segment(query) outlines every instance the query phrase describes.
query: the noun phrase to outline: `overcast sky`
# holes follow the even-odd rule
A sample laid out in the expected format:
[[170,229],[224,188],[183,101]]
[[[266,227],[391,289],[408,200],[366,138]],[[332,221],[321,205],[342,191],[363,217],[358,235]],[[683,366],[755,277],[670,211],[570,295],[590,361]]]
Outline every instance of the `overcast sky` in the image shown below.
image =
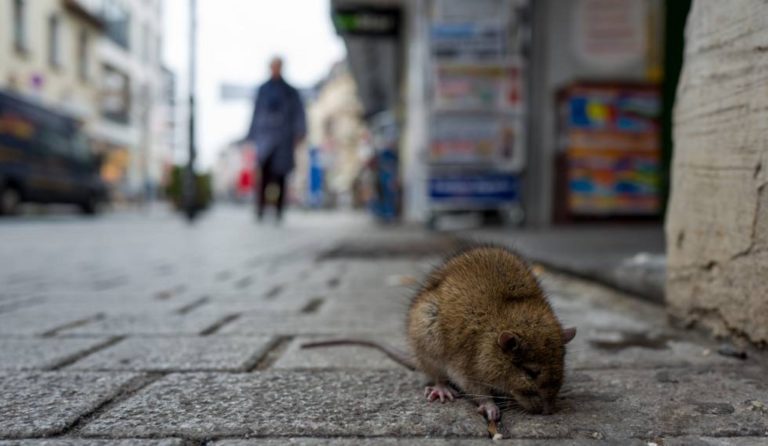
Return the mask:
[[[330,19],[329,0],[198,0],[198,73],[197,90],[199,167],[206,168],[211,165],[220,149],[230,142],[243,136],[249,122],[252,104],[248,101],[222,101],[219,97],[219,88],[222,83],[257,84],[266,80],[268,62],[273,55],[280,54],[285,58],[285,79],[298,88],[310,86],[325,76],[333,63],[342,59],[345,53],[343,43],[335,33]],[[188,27],[188,0],[164,0],[165,42],[164,50],[166,63],[177,75],[178,90],[185,96],[187,91]]]

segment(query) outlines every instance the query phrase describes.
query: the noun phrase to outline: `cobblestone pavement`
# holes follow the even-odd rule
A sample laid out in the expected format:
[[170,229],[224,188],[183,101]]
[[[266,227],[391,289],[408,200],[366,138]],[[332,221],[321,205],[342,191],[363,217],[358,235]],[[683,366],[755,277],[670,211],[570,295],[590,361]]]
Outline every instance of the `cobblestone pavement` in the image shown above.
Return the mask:
[[[422,275],[452,243],[447,239],[406,228],[377,228],[360,217],[293,213],[283,227],[255,224],[244,210],[219,210],[190,227],[162,213],[108,216],[93,221],[76,218],[0,221],[0,445],[202,444],[225,445],[423,445],[488,444],[486,425],[467,400],[446,404],[428,403],[423,396],[423,377],[406,371],[377,352],[355,347],[300,350],[301,341],[343,335],[371,337],[402,346],[402,320],[414,278]],[[768,445],[768,388],[765,365],[759,356],[741,360],[717,354],[718,345],[668,326],[662,309],[581,280],[543,271],[542,280],[562,321],[580,330],[569,351],[566,383],[553,416],[535,416],[512,411],[503,414],[502,432],[516,445]]]

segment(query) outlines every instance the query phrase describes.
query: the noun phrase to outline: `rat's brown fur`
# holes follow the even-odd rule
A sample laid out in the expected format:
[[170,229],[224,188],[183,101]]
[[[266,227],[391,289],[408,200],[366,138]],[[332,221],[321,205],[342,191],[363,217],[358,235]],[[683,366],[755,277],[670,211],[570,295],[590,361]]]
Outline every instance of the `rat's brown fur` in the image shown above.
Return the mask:
[[480,404],[494,407],[491,395],[511,396],[525,411],[550,413],[563,380],[565,345],[576,333],[571,329],[564,332],[533,273],[522,259],[506,248],[485,246],[469,249],[455,255],[433,271],[418,294],[414,298],[408,313],[407,328],[408,339],[420,368],[438,385],[454,384]]

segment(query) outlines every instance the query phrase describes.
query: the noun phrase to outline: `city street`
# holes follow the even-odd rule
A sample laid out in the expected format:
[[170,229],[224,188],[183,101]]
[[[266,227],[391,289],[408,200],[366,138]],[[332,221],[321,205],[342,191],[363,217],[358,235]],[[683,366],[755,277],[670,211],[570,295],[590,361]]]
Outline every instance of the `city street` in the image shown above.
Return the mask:
[[[342,444],[459,444],[488,442],[486,424],[466,398],[450,404],[427,403],[423,395],[424,377],[406,371],[378,352],[352,346],[302,351],[298,346],[305,340],[347,336],[372,338],[403,346],[403,315],[415,282],[455,241],[451,238],[405,227],[378,228],[361,215],[292,213],[284,226],[256,225],[246,208],[220,208],[190,226],[166,212],[124,212],[87,220],[77,216],[13,218],[0,222],[0,284],[0,444],[143,444]],[[524,445],[616,444],[713,445],[768,445],[768,390],[763,359],[751,355],[746,361],[718,354],[718,344],[668,326],[663,309],[582,280],[542,270],[542,280],[562,321],[580,330],[567,352],[567,377],[554,416],[526,415],[512,408],[503,414],[504,438],[527,439]]]

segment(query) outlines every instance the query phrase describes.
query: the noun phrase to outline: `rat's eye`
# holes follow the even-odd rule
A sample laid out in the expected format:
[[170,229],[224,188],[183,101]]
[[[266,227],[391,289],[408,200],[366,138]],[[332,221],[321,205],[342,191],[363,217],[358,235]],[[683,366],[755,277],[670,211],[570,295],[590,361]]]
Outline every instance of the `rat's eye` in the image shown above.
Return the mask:
[[530,366],[525,366],[521,365],[520,368],[525,374],[533,380],[537,379],[541,371],[537,368],[533,368]]

